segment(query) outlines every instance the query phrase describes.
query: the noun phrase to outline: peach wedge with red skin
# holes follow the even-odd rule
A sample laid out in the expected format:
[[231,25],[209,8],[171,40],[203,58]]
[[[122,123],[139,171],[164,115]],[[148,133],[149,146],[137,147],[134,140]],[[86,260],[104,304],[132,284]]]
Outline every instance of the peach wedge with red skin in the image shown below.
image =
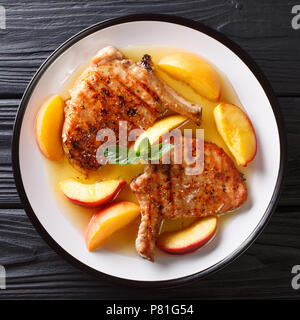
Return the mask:
[[160,235],[158,240],[157,245],[160,249],[168,253],[175,254],[184,254],[192,252],[198,249],[208,242],[212,237],[215,233],[217,225],[217,218],[214,216],[208,216],[210,217],[203,218],[197,221],[190,226],[182,230],[170,232],[166,232]]
[[217,129],[220,134],[234,157],[238,165],[245,166],[254,159],[257,149],[257,141],[255,131],[251,122],[248,116],[243,110],[236,106],[231,104],[225,103],[220,103],[214,110],[214,115]]
[[93,216],[87,228],[85,236],[86,246],[89,251],[93,251],[100,246],[114,233],[126,226],[138,217],[140,213],[140,207],[136,203],[125,201],[110,204],[101,210]]
[[106,204],[114,199],[118,194],[126,183],[126,180],[107,180],[90,184],[85,184],[78,181],[74,179],[68,179],[59,183],[59,186],[64,195],[72,202],[78,205],[89,207],[95,207]]
[[43,104],[38,113],[36,118],[35,125],[35,135],[38,146],[44,156],[50,160],[57,161],[61,159],[63,155],[62,140],[62,130],[64,119],[64,100],[59,96],[57,95],[52,97]]
[[207,61],[201,57],[191,53],[184,52],[180,52],[172,55],[167,56],[161,59],[158,64],[159,68],[164,71],[172,77],[189,85],[198,93],[202,96],[209,100],[214,101],[219,101],[221,94],[222,90],[221,85],[221,81],[219,75],[213,66]]

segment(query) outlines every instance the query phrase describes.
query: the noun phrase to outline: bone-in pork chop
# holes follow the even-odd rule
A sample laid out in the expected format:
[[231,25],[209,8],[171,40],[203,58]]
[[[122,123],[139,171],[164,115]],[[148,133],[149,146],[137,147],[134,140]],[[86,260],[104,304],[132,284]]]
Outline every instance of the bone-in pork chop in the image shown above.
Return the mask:
[[110,46],[104,48],[92,59],[91,64],[83,73],[70,91],[71,96],[65,106],[65,120],[62,137],[64,150],[71,164],[81,171],[86,172],[90,170],[96,170],[100,165],[96,158],[96,151],[102,143],[96,139],[97,132],[102,129],[111,129],[116,135],[118,143],[120,121],[127,121],[128,132],[136,128],[146,129],[153,125],[157,118],[164,114],[167,108],[187,116],[199,124],[201,119],[201,107],[186,101],[172,89],[157,78],[149,55],[145,55],[140,63],[136,63],[130,59],[126,59],[120,51]]
[[[174,149],[171,151],[170,164],[147,164],[143,174],[134,179],[130,185],[138,200],[141,208],[141,221],[136,242],[136,250],[143,257],[153,261],[154,250],[159,230],[160,223],[163,218],[173,219],[191,217],[202,217],[226,212],[238,207],[247,200],[247,190],[242,176],[235,167],[233,162],[223,150],[215,144],[210,142],[204,142],[204,164],[202,173],[194,175],[187,175],[185,170],[189,166],[184,160],[182,164],[174,164]],[[195,155],[195,138],[191,144]],[[186,144],[186,139],[182,145]]]

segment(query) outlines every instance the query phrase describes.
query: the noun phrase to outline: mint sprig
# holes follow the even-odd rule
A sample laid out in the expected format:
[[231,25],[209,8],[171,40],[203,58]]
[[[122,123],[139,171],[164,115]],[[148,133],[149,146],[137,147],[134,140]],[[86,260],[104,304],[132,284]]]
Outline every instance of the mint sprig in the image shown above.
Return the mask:
[[104,149],[104,154],[107,159],[109,163],[114,164],[124,165],[137,164],[141,160],[147,161],[156,160],[160,159],[163,155],[175,147],[169,143],[162,143],[151,146],[149,139],[146,136],[140,143],[136,151],[133,149],[122,146],[114,145],[109,146]]

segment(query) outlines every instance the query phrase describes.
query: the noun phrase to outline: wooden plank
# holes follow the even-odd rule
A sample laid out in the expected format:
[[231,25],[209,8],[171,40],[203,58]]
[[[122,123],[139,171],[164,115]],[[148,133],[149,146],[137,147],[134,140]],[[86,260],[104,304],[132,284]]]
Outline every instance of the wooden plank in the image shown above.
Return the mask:
[[32,1],[17,0],[6,3],[7,25],[7,30],[0,30],[0,97],[21,95],[36,70],[50,53],[71,36],[88,26],[106,19],[133,13],[143,13],[147,12],[172,14],[181,16],[199,21],[223,33],[235,41],[250,54],[266,74],[277,94],[283,96],[293,96],[299,94],[300,73],[300,48],[298,44],[300,31],[292,30],[291,23],[292,16],[291,11],[292,6],[297,4],[297,0],[285,2],[276,0],[230,1],[216,0],[202,1],[186,0],[188,1],[174,0],[170,2],[154,1],[136,1],[132,2],[91,0],[87,2],[77,0],[43,2],[38,0]]
[[[300,102],[300,98],[280,98],[279,100],[282,112],[284,116],[288,140],[288,163],[285,184],[280,201],[280,205],[300,205],[300,152],[299,148],[300,134],[300,115],[299,110]],[[13,123],[19,100],[14,100],[8,99],[6,100],[0,100],[0,206],[11,207],[20,206],[20,201],[15,187],[11,165],[11,157],[10,152]]]
[[0,210],[0,264],[5,265],[7,276],[7,290],[0,290],[0,299],[18,298],[23,299],[63,298],[68,299],[74,298],[93,299],[154,299],[204,299],[265,298],[299,298],[299,292],[291,288],[291,270],[294,265],[299,264],[300,258],[299,244],[300,240],[300,232],[299,209],[292,211],[285,208],[276,212],[260,237],[241,257],[221,271],[202,280],[184,286],[179,289],[173,288],[166,290],[148,290],[122,287],[106,282],[95,279],[78,271],[54,253],[44,242],[37,233],[22,210]]
[[300,136],[300,98],[289,98],[283,99],[283,98],[279,100],[281,106],[281,110],[284,118],[286,134],[287,134],[287,145],[288,151],[287,160],[287,170],[285,176],[284,182],[284,186],[282,191],[282,195],[280,199],[280,205],[300,205],[300,150],[299,146]]
[[17,111],[19,100],[9,99],[2,99],[0,102],[0,206],[5,207],[9,206],[20,207],[20,200],[15,186],[11,164],[11,143],[13,127],[14,119]]

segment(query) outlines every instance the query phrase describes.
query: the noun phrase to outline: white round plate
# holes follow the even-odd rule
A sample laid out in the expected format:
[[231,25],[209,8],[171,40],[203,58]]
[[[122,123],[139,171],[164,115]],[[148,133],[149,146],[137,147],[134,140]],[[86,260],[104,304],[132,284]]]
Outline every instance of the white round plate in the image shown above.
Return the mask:
[[[271,89],[261,72],[252,60],[236,45],[219,33],[198,23],[178,17],[146,14],[128,16],[102,22],[84,30],[66,42],[51,55],[36,73],[28,87],[21,102],[14,129],[13,144],[13,165],[17,187],[29,218],[48,244],[69,261],[81,269],[100,278],[109,278],[120,283],[148,286],[172,286],[202,277],[225,266],[247,248],[261,232],[276,204],[282,179],[285,160],[285,140],[278,106]],[[148,44],[176,47],[204,56],[226,75],[251,119],[255,128],[258,140],[258,148],[252,177],[249,184],[249,198],[239,214],[234,216],[209,244],[194,253],[181,257],[164,254],[159,256],[153,264],[137,256],[128,256],[109,251],[96,250],[93,254],[86,250],[81,232],[62,214],[49,185],[43,159],[35,141],[34,122],[39,107],[45,98],[60,91],[62,83],[80,66],[86,63],[102,47],[111,45],[122,48],[131,45],[150,45]]]

